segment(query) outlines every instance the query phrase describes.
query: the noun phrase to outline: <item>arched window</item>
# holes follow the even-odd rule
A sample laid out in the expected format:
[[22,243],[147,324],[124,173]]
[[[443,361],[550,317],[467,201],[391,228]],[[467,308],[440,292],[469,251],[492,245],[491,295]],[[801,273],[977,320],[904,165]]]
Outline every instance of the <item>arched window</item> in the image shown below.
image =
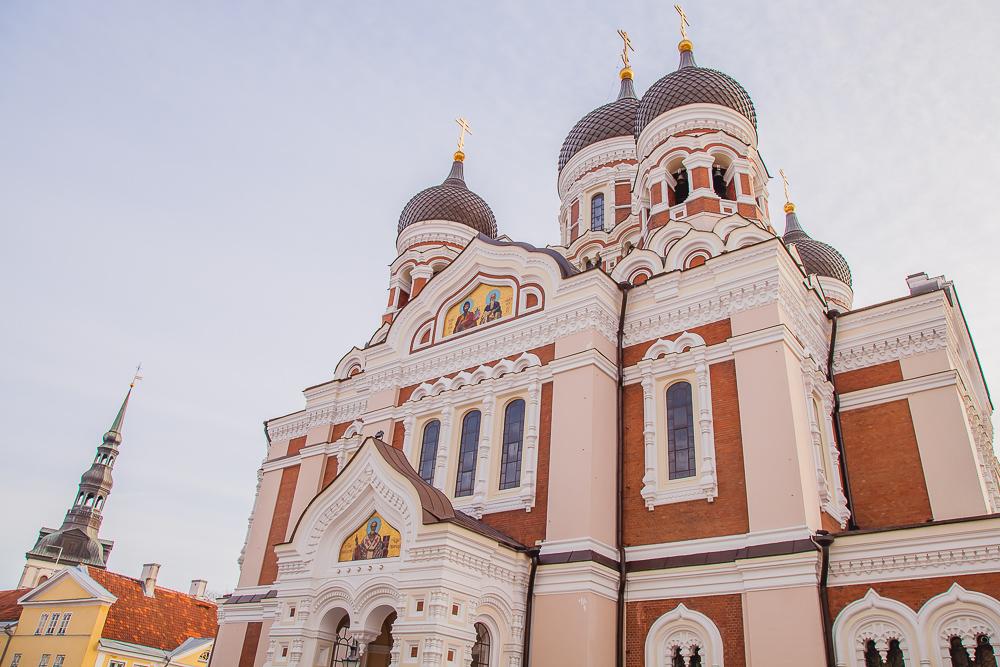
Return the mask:
[[489,667],[490,663],[491,645],[491,637],[488,629],[483,623],[476,623],[474,627],[476,631],[476,640],[472,650],[472,661],[470,667]]
[[724,168],[719,164],[715,164],[712,171],[713,190],[720,198],[727,199],[727,184],[725,178]]
[[674,174],[674,177],[676,184],[673,189],[674,193],[674,205],[682,203],[688,198],[689,192],[689,186],[687,178],[687,173],[685,169],[681,169]]
[[466,414],[462,423],[458,468],[455,490],[455,497],[459,497],[471,495],[474,489],[481,416],[480,410],[473,410]]
[[433,484],[434,473],[440,430],[440,422],[436,419],[427,423],[424,428],[420,455],[418,472],[422,480],[429,484]]
[[591,200],[591,231],[602,231],[604,228],[604,195],[600,193],[593,196]]
[[99,511],[102,510],[104,504],[104,500],[105,500],[103,496],[98,496],[96,500],[95,507],[95,509]]
[[696,473],[696,465],[692,397],[692,388],[688,382],[679,382],[672,385],[667,392],[667,416],[669,480],[693,477]]
[[519,487],[520,483],[521,457],[524,429],[525,401],[518,399],[508,404],[505,411],[499,488],[502,490]]
[[985,667],[996,667],[997,663],[994,649],[991,644],[990,637],[986,635],[979,635],[977,638],[977,644],[975,653],[976,659],[975,664]]

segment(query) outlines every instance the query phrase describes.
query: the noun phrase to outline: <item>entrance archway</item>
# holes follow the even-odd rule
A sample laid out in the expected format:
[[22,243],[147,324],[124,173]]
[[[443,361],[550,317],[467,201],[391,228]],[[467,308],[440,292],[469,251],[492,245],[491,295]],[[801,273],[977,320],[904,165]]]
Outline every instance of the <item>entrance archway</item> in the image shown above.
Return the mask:
[[392,626],[396,619],[397,615],[395,610],[386,617],[381,626],[380,633],[376,639],[371,642],[365,652],[366,660],[363,667],[389,667],[391,660],[391,652],[393,647]]

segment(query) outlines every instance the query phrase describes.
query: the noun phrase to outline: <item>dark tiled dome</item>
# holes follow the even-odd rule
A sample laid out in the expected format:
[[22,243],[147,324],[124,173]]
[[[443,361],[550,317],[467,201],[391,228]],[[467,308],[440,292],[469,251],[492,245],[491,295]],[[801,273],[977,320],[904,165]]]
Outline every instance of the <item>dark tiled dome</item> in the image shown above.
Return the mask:
[[620,92],[617,100],[593,110],[576,123],[563,143],[558,162],[558,168],[560,172],[574,155],[584,148],[600,141],[633,134],[639,102],[635,95],[632,78],[623,78]]
[[786,245],[794,244],[804,267],[808,273],[836,279],[852,287],[852,277],[850,268],[845,258],[834,247],[810,237],[801,226],[793,209],[786,214],[786,221],[785,230],[782,239]]
[[731,77],[717,70],[697,66],[690,51],[681,53],[681,63],[679,68],[663,77],[649,88],[643,96],[638,109],[634,131],[637,138],[650,122],[660,115],[672,109],[690,104],[701,103],[717,104],[737,111],[757,127],[756,115],[751,98],[745,89]]
[[463,162],[456,160],[448,177],[442,184],[428,188],[416,194],[405,206],[399,218],[398,229],[399,234],[407,227],[418,222],[429,220],[445,220],[460,223],[492,238],[497,237],[497,228],[494,214],[485,201],[475,193],[468,189],[463,177]]

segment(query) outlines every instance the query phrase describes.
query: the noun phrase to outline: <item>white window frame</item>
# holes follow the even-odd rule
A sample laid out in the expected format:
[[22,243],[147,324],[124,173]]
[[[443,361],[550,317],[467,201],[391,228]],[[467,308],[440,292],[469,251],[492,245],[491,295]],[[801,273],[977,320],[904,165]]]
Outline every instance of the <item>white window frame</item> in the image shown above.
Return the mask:
[[[643,391],[643,433],[645,466],[641,494],[648,510],[652,511],[655,506],[694,500],[705,500],[711,503],[718,495],[718,486],[715,451],[710,370],[706,343],[699,335],[686,331],[674,340],[661,338],[650,347],[638,365],[639,376]],[[667,430],[666,391],[671,385],[681,381],[689,382],[692,388],[692,413],[697,426],[695,432],[696,475],[670,481],[667,455],[668,439]]]
[[676,648],[680,648],[686,664],[693,652],[694,647],[698,647],[703,667],[724,667],[724,653],[721,635],[715,623],[708,617],[701,613],[688,608],[684,604],[680,604],[673,610],[663,615],[652,624],[645,639],[645,666],[650,667],[670,667],[672,655]]
[[[848,508],[839,469],[840,454],[836,441],[832,420],[834,388],[819,365],[809,356],[802,359],[804,393],[815,467],[815,474],[821,508],[840,523],[841,527],[845,527],[850,514]],[[821,420],[817,423],[813,401],[819,402]],[[829,475],[827,475],[827,465],[829,465]]]
[[34,635],[42,635],[46,626],[48,621],[49,615],[48,613],[42,613],[39,618],[38,624],[34,633]]
[[47,636],[55,635],[54,634],[60,619],[60,613],[53,613],[50,617],[48,625],[44,634]]
[[65,660],[65,654],[57,654],[53,662],[52,667],[63,667]]
[[10,667],[19,667],[22,655],[21,653],[15,653],[12,658],[12,662],[10,663]]
[[118,660],[112,660],[114,659],[108,661],[108,667],[126,667],[126,662]]
[[57,635],[62,636],[67,635],[68,625],[73,615],[70,611],[70,613],[65,613],[63,614],[58,628],[56,632]]
[[45,653],[40,656],[40,658],[38,667],[48,667],[50,658],[51,658],[51,654]]
[[[493,366],[481,366],[472,372],[462,372],[454,377],[420,385],[395,417],[404,423],[403,450],[414,467],[418,468],[423,426],[432,419],[441,420],[433,485],[447,495],[454,507],[478,518],[487,513],[515,510],[530,511],[535,506],[542,385],[552,377],[535,354],[523,353],[517,360],[503,360]],[[525,401],[524,429],[522,439],[520,485],[511,489],[499,490],[499,459],[502,454],[503,418],[507,403],[519,398]],[[481,411],[481,419],[476,472],[473,494],[454,498],[454,476],[460,445],[461,421],[465,414],[474,409]]]

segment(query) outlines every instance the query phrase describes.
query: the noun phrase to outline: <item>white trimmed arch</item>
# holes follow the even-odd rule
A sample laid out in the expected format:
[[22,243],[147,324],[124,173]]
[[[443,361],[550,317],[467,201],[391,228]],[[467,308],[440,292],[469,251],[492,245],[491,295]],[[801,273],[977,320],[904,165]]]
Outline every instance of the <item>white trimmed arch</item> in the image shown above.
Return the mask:
[[987,635],[995,646],[1000,633],[1000,601],[986,594],[967,590],[955,582],[948,591],[932,598],[924,604],[917,615],[919,625],[924,629],[925,637],[930,644],[927,648],[928,656],[937,655],[944,665],[950,665],[950,641],[952,637],[959,637],[970,658],[974,659],[977,638],[981,635]]
[[919,625],[916,614],[907,606],[895,600],[883,597],[870,588],[863,598],[850,603],[839,613],[833,627],[837,667],[865,667],[866,663],[864,655],[868,641],[874,641],[881,658],[885,660],[891,640],[899,641],[906,665],[919,665],[923,655],[921,648]]
[[696,646],[704,667],[724,667],[723,646],[721,635],[715,623],[707,616],[680,604],[674,610],[663,615],[653,623],[646,637],[645,646],[645,667],[671,667],[673,654],[678,647],[687,665]]

